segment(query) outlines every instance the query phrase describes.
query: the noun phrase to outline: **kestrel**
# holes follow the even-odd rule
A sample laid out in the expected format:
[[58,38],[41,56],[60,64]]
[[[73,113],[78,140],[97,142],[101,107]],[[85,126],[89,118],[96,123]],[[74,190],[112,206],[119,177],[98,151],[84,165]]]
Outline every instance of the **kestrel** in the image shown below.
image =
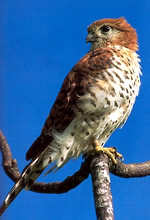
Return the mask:
[[[40,135],[31,146],[26,155],[26,159],[31,161],[23,171],[21,177],[8,194],[0,210],[1,215],[9,205],[23,188],[28,190],[43,171],[50,163],[54,164],[50,171],[57,170],[66,164],[72,157],[76,158],[82,154],[87,154],[93,151],[93,147],[97,150],[102,150],[106,142],[115,129],[123,125],[127,119],[131,111],[136,98],[139,92],[140,82],[140,75],[141,73],[139,64],[140,60],[136,52],[138,48],[137,37],[136,31],[129,25],[124,18],[116,19],[104,19],[96,21],[88,27],[88,34],[86,41],[91,43],[91,50],[74,66],[65,79],[59,93],[42,130]],[[108,154],[114,153],[110,150]]]

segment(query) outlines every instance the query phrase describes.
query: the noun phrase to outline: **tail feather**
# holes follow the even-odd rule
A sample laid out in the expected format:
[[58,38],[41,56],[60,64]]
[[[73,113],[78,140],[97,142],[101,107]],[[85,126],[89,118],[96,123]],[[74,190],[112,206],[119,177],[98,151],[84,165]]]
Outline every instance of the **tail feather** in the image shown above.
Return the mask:
[[60,152],[57,148],[57,146],[54,150],[51,145],[51,148],[48,147],[27,165],[23,171],[20,178],[19,179],[15,184],[8,194],[0,208],[0,217],[3,213],[17,196],[22,190],[24,188],[27,190],[29,190],[32,185],[35,181],[49,164],[55,162],[56,162],[50,170],[46,174],[50,173],[52,171],[56,172],[59,169],[69,160],[70,156],[68,158],[69,152],[68,150],[67,154],[65,154],[65,150]]
[[42,157],[43,157],[43,153],[46,153],[44,152],[41,154],[36,158],[29,163],[30,164],[26,166],[22,173],[20,178],[19,179],[15,184],[6,197],[1,207],[0,208],[0,217],[3,213],[17,196],[22,190],[24,188],[27,190],[29,190],[32,185],[35,181],[40,175],[47,166],[52,162],[53,162],[51,158],[48,159],[43,162]]
[[0,208],[0,217],[3,213],[8,207],[16,197],[22,190],[24,186],[22,178],[21,177],[18,181],[10,191],[6,197],[1,207]]

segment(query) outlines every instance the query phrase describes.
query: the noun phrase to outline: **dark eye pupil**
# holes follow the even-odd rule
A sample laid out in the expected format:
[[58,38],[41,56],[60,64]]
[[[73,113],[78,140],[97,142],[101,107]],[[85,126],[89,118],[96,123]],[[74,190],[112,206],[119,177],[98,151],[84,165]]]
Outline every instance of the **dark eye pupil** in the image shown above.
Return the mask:
[[106,25],[105,24],[102,28],[101,26],[101,31],[106,32],[108,32],[110,30],[110,26]]

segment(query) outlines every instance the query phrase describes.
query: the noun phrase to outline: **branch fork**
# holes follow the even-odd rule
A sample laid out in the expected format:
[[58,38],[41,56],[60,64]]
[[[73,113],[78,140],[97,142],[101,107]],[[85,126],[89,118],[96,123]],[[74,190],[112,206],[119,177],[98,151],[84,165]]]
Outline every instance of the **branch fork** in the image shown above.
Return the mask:
[[[109,159],[107,155],[102,153],[98,154],[95,154],[87,158],[81,165],[80,169],[71,176],[69,176],[61,182],[46,183],[40,182],[35,182],[29,190],[38,193],[45,193],[50,194],[54,193],[56,194],[65,193],[71,190],[76,187],[81,183],[88,178],[89,174],[91,174],[93,186],[94,199],[97,218],[99,220],[114,220],[114,219],[111,190],[110,183],[110,172],[116,176],[125,178],[142,177],[150,175],[150,161],[148,161],[141,163],[125,164],[118,159],[116,159],[116,165]],[[2,165],[4,170],[8,177],[15,182],[20,178],[20,172],[17,165],[17,160],[12,158],[12,154],[9,146],[6,139],[0,130],[0,150],[2,154],[2,160],[3,158]]]

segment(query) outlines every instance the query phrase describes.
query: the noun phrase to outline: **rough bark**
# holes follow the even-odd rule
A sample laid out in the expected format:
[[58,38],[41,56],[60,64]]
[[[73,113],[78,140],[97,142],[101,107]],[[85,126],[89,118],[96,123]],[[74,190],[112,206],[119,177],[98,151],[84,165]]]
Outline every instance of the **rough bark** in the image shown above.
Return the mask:
[[92,178],[93,189],[95,204],[96,215],[98,220],[114,220],[114,216],[113,207],[111,190],[110,183],[109,163],[109,158],[102,153],[99,155],[94,155],[91,160],[90,167],[91,174]]

